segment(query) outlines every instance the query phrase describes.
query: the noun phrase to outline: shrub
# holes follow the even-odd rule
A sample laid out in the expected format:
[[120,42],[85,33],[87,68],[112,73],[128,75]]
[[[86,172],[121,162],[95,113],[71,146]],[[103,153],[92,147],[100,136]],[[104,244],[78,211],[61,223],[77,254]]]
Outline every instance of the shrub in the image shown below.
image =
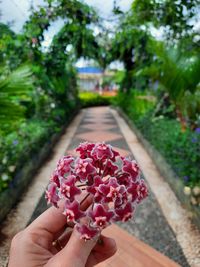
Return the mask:
[[142,117],[154,108],[156,99],[151,95],[147,95],[146,92],[136,91],[138,90],[133,90],[129,93],[131,94],[125,94],[121,92],[118,95],[116,99],[115,104],[120,106],[129,116],[131,118],[135,120],[136,120]]
[[200,128],[197,128],[194,132],[188,129],[184,133],[181,129],[180,123],[175,119],[170,118],[170,119],[163,116],[153,118],[152,113],[154,105],[146,102],[145,98],[138,98],[138,92],[133,92],[130,97],[121,93],[118,97],[117,103],[121,107],[134,123],[142,133],[145,138],[164,156],[166,160],[170,165],[178,177],[187,185],[192,187],[195,185],[200,185],[200,174],[199,170],[200,162]]
[[0,138],[0,193],[7,188],[15,176],[15,175],[24,165],[28,163],[29,159],[35,156],[47,142],[50,142],[52,136],[56,133],[60,132],[63,125],[65,125],[70,115],[75,109],[75,101],[68,101],[68,105],[65,110],[60,108],[56,108],[52,110],[51,117],[45,120],[38,119],[40,118],[27,120],[20,125],[17,131],[10,132],[6,135],[1,135]]
[[79,97],[81,104],[81,106],[85,108],[86,107],[98,106],[102,106],[111,105],[113,102],[115,98],[115,96],[105,95],[99,95],[98,93],[92,92],[81,92],[79,93]]
[[30,158],[38,152],[52,133],[60,130],[56,124],[50,121],[49,123],[42,121],[32,120],[22,123],[18,130],[7,135],[0,139],[0,163],[1,161],[0,168],[0,192],[7,188],[10,182],[13,178],[15,174],[23,165],[27,163]]
[[199,184],[200,186],[200,175],[199,171],[200,157],[200,134],[198,130],[194,131],[194,132],[188,129],[186,132],[182,132],[181,127],[179,122],[173,119],[168,119],[164,117],[159,118],[156,120],[152,120],[148,113],[143,119],[136,121],[136,125],[141,131],[146,139],[164,156],[166,160],[170,165],[178,177],[187,185],[193,186]]

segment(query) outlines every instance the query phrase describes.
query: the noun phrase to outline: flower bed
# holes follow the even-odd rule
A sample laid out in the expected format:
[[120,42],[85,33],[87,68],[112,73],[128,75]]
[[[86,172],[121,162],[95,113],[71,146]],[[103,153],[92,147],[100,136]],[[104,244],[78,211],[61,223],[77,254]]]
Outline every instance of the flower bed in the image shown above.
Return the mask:
[[[193,178],[196,178],[190,182],[188,179],[181,179],[174,170],[171,164],[177,160],[178,165],[183,166],[183,171],[186,167],[180,164],[182,163],[189,164],[190,161],[198,161],[199,155],[195,149],[199,150],[198,146],[189,150],[185,149],[186,152],[188,152],[187,158],[189,162],[181,158],[176,158],[182,144],[179,140],[174,140],[174,149],[168,146],[169,151],[168,157],[165,157],[166,154],[165,147],[169,145],[170,142],[167,143],[167,140],[163,140],[163,138],[170,135],[170,130],[173,131],[173,128],[169,129],[169,124],[166,124],[162,132],[159,133],[157,129],[154,124],[150,127],[147,123],[141,123],[141,121],[133,122],[133,119],[131,118],[120,109],[117,109],[133,130],[148,152],[154,161],[161,174],[163,175],[170,185],[172,189],[176,194],[183,206],[190,211],[191,218],[196,225],[200,228],[200,217],[199,190],[197,190],[199,187],[199,180],[198,176]],[[193,134],[193,138],[199,138],[198,132]],[[184,138],[191,138],[191,136],[186,134]],[[197,168],[198,169],[199,165],[195,165],[194,174]],[[161,143],[165,143],[165,145],[159,144],[159,139],[162,140]],[[195,144],[199,140],[195,139]],[[169,158],[171,152],[171,161]],[[192,158],[192,153],[194,154]],[[161,134],[162,138],[160,138]]]
[[79,97],[81,104],[81,105],[84,109],[86,107],[99,106],[106,106],[112,104],[115,97],[114,95],[101,95],[97,93],[93,92],[81,92],[79,93]]
[[[9,136],[4,148],[8,155],[2,159],[3,163],[1,167],[1,173],[2,171],[0,182],[0,222],[2,221],[19,198],[33,178],[37,170],[48,157],[53,147],[59,138],[62,134],[65,128],[69,123],[76,113],[76,111],[73,111],[66,120],[65,126],[60,127],[57,125],[48,124],[40,122],[40,124],[35,122],[31,122],[28,126],[28,130],[21,131],[26,135],[19,136],[18,134],[18,139],[13,138],[13,136]],[[13,149],[9,149],[12,145]],[[25,139],[23,142],[23,138]]]

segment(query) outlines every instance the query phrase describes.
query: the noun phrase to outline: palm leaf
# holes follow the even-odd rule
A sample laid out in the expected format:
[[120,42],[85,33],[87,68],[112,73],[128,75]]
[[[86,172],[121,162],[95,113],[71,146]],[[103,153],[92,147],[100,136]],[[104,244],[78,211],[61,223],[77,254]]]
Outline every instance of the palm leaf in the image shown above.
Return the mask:
[[[186,91],[195,92],[197,86],[200,81],[200,58],[186,51],[182,51],[179,46],[166,48],[162,42],[151,41],[150,47],[155,53],[160,63],[158,71],[156,74],[161,83],[165,88],[169,95],[172,100],[177,103],[181,100],[184,95]],[[149,70],[149,74],[155,68],[151,67]]]
[[7,76],[3,75],[1,75],[0,80],[0,95],[5,94],[8,96],[23,96],[24,94],[27,95],[28,91],[32,88],[33,82],[32,73],[29,66],[24,66],[15,70],[8,75]]
[[6,129],[9,124],[11,128],[11,126],[24,119],[24,114],[25,108],[21,104],[21,100],[27,100],[31,101],[30,93],[33,85],[32,73],[29,66],[26,65],[21,67],[8,74],[6,67],[0,67],[1,71],[0,82],[0,122],[2,130]]

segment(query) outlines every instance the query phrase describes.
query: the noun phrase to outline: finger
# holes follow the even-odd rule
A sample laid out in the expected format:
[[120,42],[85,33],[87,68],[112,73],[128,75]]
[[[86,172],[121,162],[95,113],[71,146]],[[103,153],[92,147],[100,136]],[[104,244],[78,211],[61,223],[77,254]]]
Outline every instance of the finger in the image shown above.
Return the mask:
[[[80,239],[80,235],[75,228],[74,229],[70,238],[67,244],[60,252],[56,254],[55,259],[55,263],[58,262],[69,262],[69,265],[66,265],[66,267],[72,266],[75,267],[84,267],[90,254],[96,243],[97,239],[96,239],[85,241],[82,239]],[[72,261],[73,258],[73,263]]]
[[29,230],[33,230],[37,229],[44,230],[52,234],[53,235],[59,232],[59,234],[61,234],[60,231],[62,231],[66,225],[67,223],[66,217],[62,214],[64,207],[64,201],[61,201],[58,208],[52,207],[51,207],[48,209],[43,213],[34,221],[29,225],[27,229]]
[[[62,214],[64,207],[64,201],[61,201],[58,208],[52,207],[50,208],[39,216],[33,223],[29,225],[28,229],[34,229],[39,228],[48,232],[55,236],[57,232],[58,233],[59,231],[59,235],[61,234],[60,231],[63,231],[65,225],[66,226],[67,226],[67,222],[66,217]],[[86,197],[85,199],[85,195],[81,198],[85,200],[83,201],[79,201],[83,203],[81,203],[81,210],[85,210],[91,205],[92,201],[92,196],[88,195],[87,199]]]
[[59,243],[60,244],[62,248],[64,248],[68,242],[71,236],[73,229],[71,228],[67,228],[63,233],[58,239]]
[[55,240],[52,244],[51,252],[54,254],[56,254],[63,249],[66,245],[68,241],[69,240],[72,233],[72,229],[71,228],[67,228],[58,239]]
[[111,257],[116,253],[117,249],[116,243],[114,239],[101,235],[94,248],[92,251],[92,252],[88,259],[87,264],[88,267],[93,266]]

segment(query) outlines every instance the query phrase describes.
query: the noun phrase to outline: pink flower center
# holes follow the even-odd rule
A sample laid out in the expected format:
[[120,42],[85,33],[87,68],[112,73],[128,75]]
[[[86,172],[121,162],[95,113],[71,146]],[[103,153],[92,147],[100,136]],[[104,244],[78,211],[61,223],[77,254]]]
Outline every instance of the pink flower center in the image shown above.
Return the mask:
[[73,222],[75,217],[74,212],[72,210],[66,209],[63,213],[66,217],[68,222]]
[[70,197],[70,186],[66,185],[63,185],[63,187],[61,191],[61,193],[62,193],[68,197]]
[[110,187],[110,193],[109,191],[108,197],[115,198],[119,196],[119,187],[115,188],[111,186]]
[[88,162],[84,162],[86,163],[80,163],[77,169],[78,174],[79,173],[81,172],[85,173],[86,172],[86,168],[88,164]]
[[103,227],[106,226],[107,222],[107,218],[104,216],[98,216],[100,217],[95,217],[95,224],[99,226],[99,227]]

